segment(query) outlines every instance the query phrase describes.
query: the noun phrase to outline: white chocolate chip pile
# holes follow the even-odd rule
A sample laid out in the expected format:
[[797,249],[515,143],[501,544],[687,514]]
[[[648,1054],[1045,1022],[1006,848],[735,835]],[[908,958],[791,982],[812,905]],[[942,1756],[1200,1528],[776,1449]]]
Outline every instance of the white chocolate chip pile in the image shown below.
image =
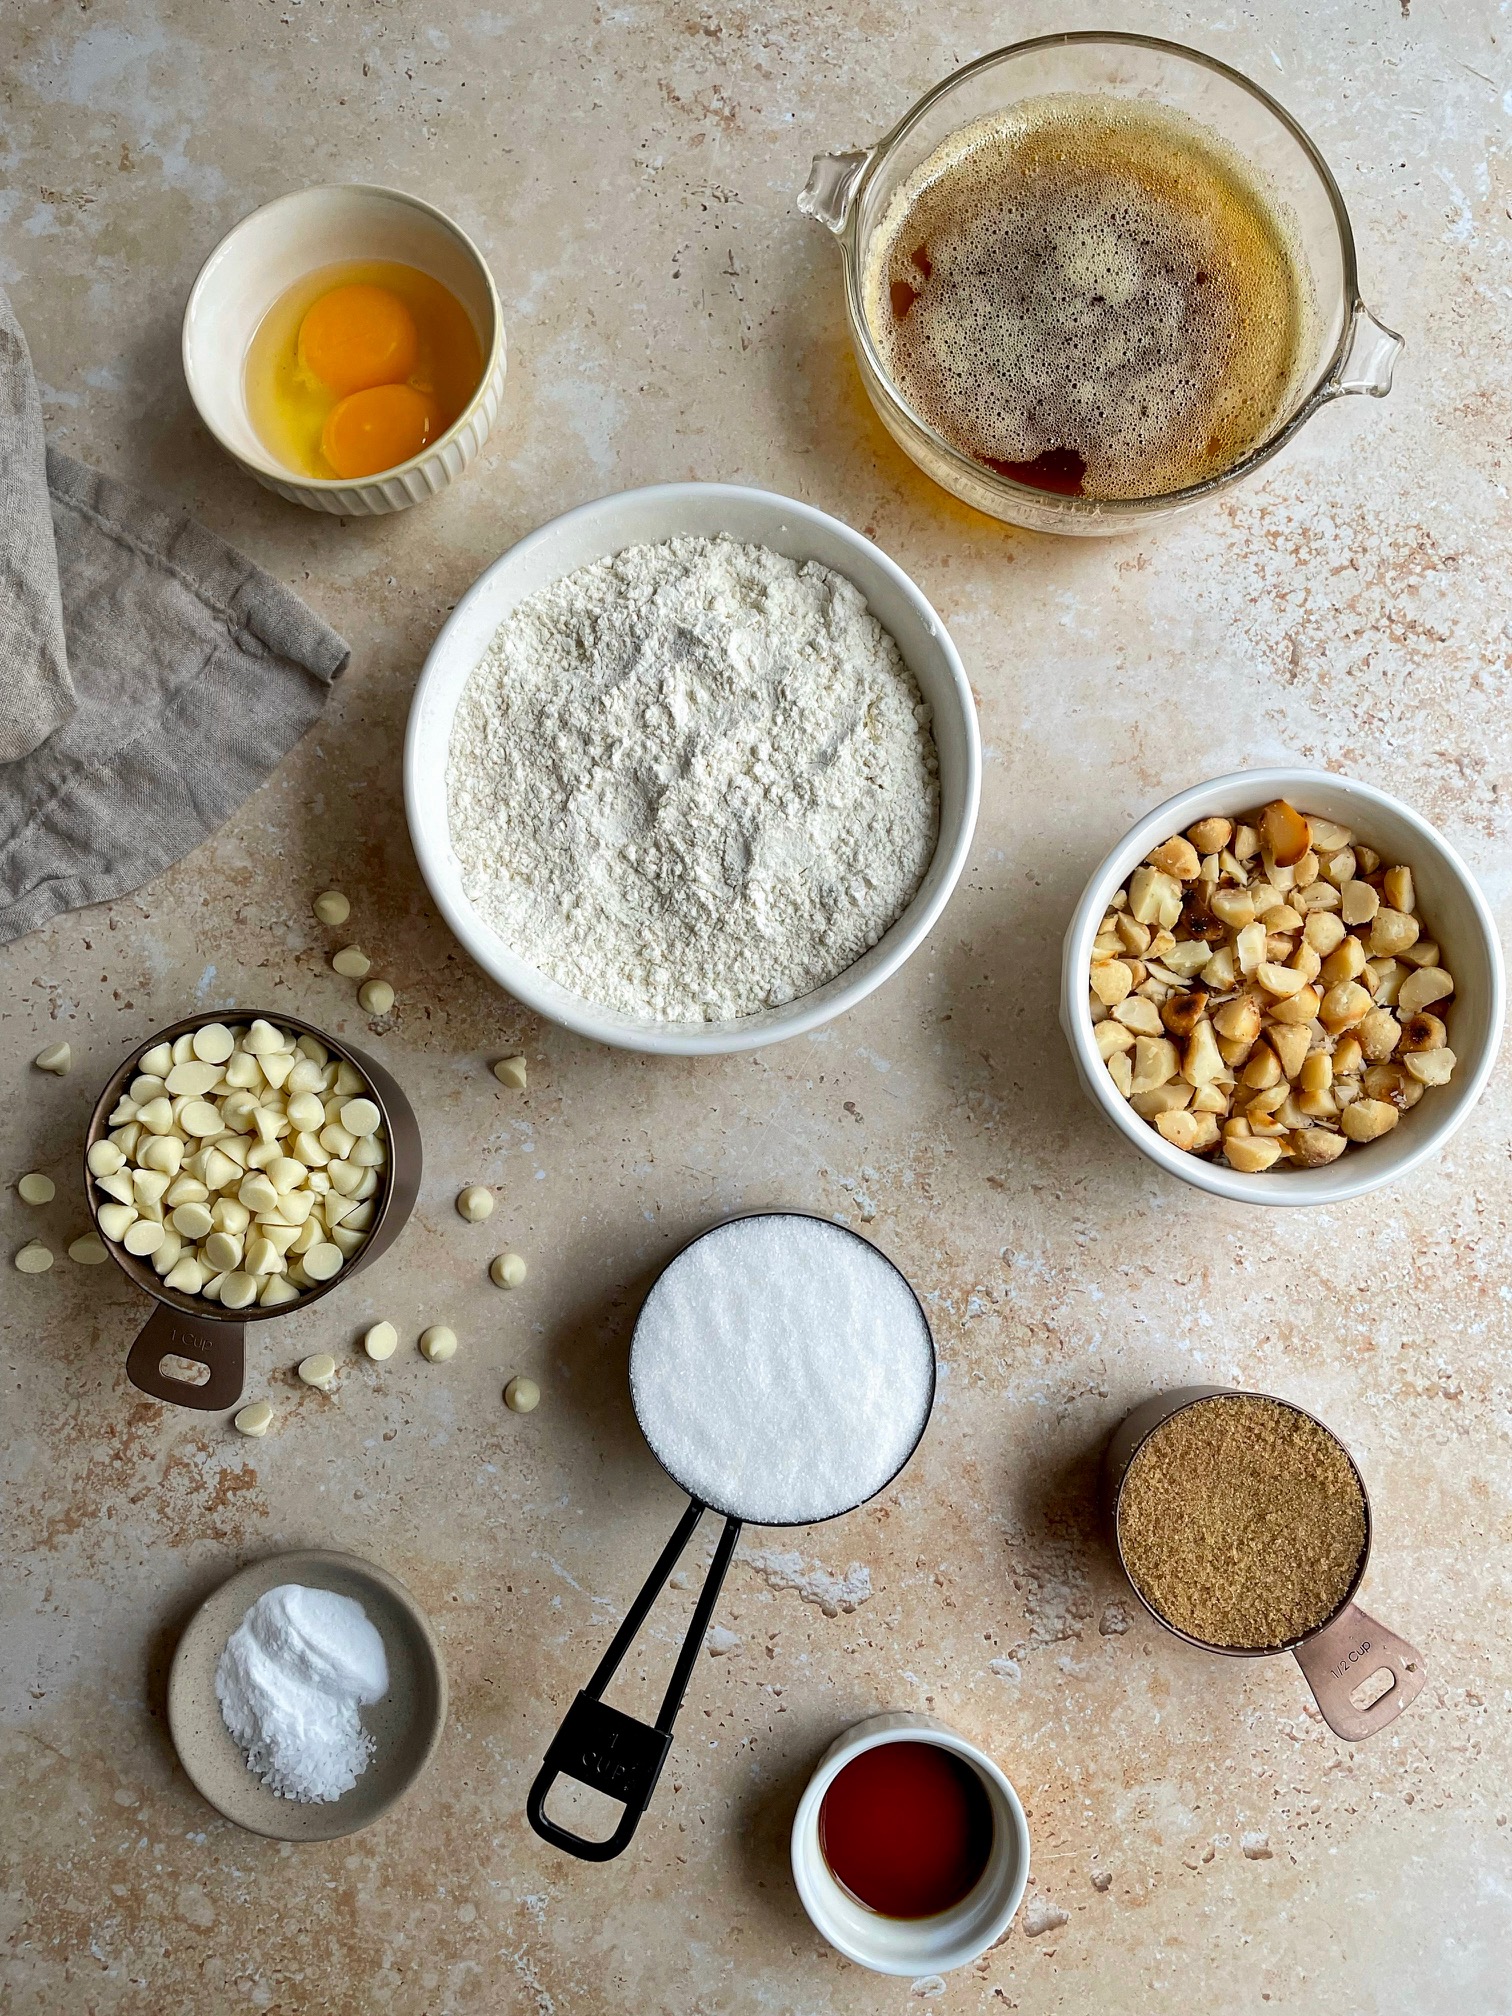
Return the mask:
[[1429,1087],[1448,1083],[1456,1062],[1442,1014],[1456,986],[1416,908],[1411,868],[1387,865],[1344,826],[1299,812],[1280,799],[1238,821],[1207,817],[1155,848],[1114,897],[1092,947],[1090,1000],[1096,1045],[1119,1092],[1171,1145],[1254,1174],[1282,1163],[1315,1168],[1391,1130]]
[[333,1278],[367,1240],[387,1169],[388,1149],[379,1109],[356,1066],[332,1057],[320,1040],[256,1019],[248,1026],[211,1023],[145,1051],[127,1090],[109,1117],[110,1133],[89,1148],[88,1165],[101,1198],[95,1214],[102,1234],[152,1265],[166,1286],[235,1308],[284,1305]]

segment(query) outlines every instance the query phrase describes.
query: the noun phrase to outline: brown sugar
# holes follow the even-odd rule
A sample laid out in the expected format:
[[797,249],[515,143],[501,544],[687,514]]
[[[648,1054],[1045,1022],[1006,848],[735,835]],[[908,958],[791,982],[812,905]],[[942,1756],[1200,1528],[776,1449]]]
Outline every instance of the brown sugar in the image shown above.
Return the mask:
[[1126,1568],[1137,1589],[1162,1618],[1189,1636],[1216,1647],[1252,1650],[1289,1644],[1326,1621],[1343,1602],[1354,1579],[1366,1538],[1365,1500],[1357,1474],[1343,1447],[1327,1430],[1295,1408],[1269,1398],[1220,1395],[1191,1404],[1162,1422],[1143,1443],[1126,1473],[1118,1507],[1118,1534]]

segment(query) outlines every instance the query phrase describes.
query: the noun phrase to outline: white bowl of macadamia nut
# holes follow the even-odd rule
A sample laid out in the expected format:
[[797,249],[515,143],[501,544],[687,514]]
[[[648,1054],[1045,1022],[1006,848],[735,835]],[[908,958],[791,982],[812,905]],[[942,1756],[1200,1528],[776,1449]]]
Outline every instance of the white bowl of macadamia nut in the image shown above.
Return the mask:
[[1143,818],[1093,874],[1064,939],[1061,1018],[1085,1091],[1117,1129],[1166,1171],[1204,1190],[1249,1204],[1337,1204],[1402,1177],[1440,1150],[1480,1097],[1501,1043],[1504,987],[1503,956],[1486,901],[1456,849],[1409,807],[1374,787],[1326,772],[1282,768],[1232,773],[1175,796]]

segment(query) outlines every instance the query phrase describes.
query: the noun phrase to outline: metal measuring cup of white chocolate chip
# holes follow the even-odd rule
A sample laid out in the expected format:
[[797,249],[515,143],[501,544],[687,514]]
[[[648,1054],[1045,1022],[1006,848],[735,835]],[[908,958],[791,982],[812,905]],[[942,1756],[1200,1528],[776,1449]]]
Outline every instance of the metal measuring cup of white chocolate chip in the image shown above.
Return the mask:
[[1243,818],[1206,817],[1157,845],[1113,897],[1094,942],[1089,975],[1094,1042],[1120,1094],[1174,1147],[1256,1174],[1280,1165],[1318,1167],[1390,1131],[1430,1088],[1448,1083],[1456,1065],[1445,1017],[1455,986],[1428,922],[1418,914],[1411,866],[1389,863],[1350,829],[1275,800]]
[[376,1061],[295,1016],[269,1013],[182,1021],[137,1047],[105,1088],[91,1121],[86,1144],[87,1191],[93,1216],[112,1259],[162,1305],[136,1339],[126,1363],[131,1382],[158,1399],[206,1411],[231,1407],[241,1395],[245,1325],[304,1307],[387,1249],[414,1208],[422,1170],[419,1125],[400,1087]]

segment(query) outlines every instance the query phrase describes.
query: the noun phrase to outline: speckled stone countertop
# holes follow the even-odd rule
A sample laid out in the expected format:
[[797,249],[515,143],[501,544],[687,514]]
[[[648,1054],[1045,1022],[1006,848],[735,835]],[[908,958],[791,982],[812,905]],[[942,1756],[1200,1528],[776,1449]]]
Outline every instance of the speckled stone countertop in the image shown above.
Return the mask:
[[[1469,855],[1504,921],[1509,914],[1508,101],[1506,26],[1490,4],[1341,0],[1214,12],[1140,4],[1118,21],[1200,44],[1274,89],[1322,145],[1354,214],[1366,298],[1409,342],[1392,398],[1335,405],[1247,490],[1141,543],[1047,542],[971,516],[915,473],[873,420],[847,356],[834,246],[793,207],[812,152],[871,138],[957,61],[1079,18],[1046,4],[626,5],[314,0],[17,0],[0,19],[0,273],[29,336],[57,441],[179,502],[289,582],[354,643],[353,663],[324,720],[216,840],[136,896],[66,919],[0,953],[0,1174],[53,1173],[54,1206],[0,1202],[5,1248],[81,1229],[77,1145],[94,1088],[134,1040],[199,1005],[280,1004],[376,1047],[422,1115],[427,1186],[403,1241],[347,1291],[251,1343],[249,1385],[279,1412],[266,1442],[141,1398],[122,1369],[143,1305],[113,1268],[3,1276],[5,1569],[0,1600],[0,2006],[19,2015],[207,2010],[852,2015],[932,2003],[955,2012],[1512,2010],[1508,1787],[1510,1100],[1506,1065],[1445,1157],[1400,1190],[1294,1217],[1230,1208],[1161,1177],[1082,1101],[1055,1019],[1059,937],[1091,865],[1145,808],[1200,777],[1281,757],[1341,766],[1405,796]],[[924,586],[951,626],[978,692],[988,758],[975,857],[929,948],[865,1007],[811,1040],[720,1063],[637,1060],[544,1028],[492,989],[451,942],[418,881],[400,811],[400,737],[417,669],[441,619],[484,564],[542,519],[605,490],[676,477],[748,479],[863,525]],[[544,1743],[670,1526],[678,1499],[636,1434],[624,1374],[629,1322],[650,1275],[685,1235],[728,1210],[773,1200],[838,1214],[880,1241],[927,1297],[944,1375],[933,1429],[898,1488],[842,1524],[745,1538],[653,1808],[630,1854],[602,1869],[567,1861],[528,1832],[522,1805]],[[205,251],[246,210],[293,185],[346,178],[394,183],[452,210],[487,251],[512,344],[505,416],[473,474],[437,501],[392,520],[339,524],[277,502],[227,464],[192,416],[177,363],[181,305]],[[1368,1475],[1379,1529],[1364,1601],[1427,1653],[1429,1685],[1391,1731],[1353,1750],[1327,1734],[1291,1661],[1218,1662],[1159,1635],[1120,1586],[1093,1505],[1099,1448],[1128,1404],[1196,1378],[1279,1389],[1336,1424]],[[434,1769],[397,1815],[331,1847],[281,1848],[220,1822],[178,1769],[163,1719],[164,1670],[185,1614],[239,1562],[310,1542],[367,1553],[403,1578],[436,1619],[453,1682],[452,1722]],[[849,1721],[888,1705],[928,1709],[992,1749],[1023,1793],[1035,1849],[1027,1904],[1001,1946],[948,1979],[886,1981],[844,1962],[813,1933],[789,1881],[785,1833],[811,1764]],[[334,881],[399,1004],[366,1027],[308,902]],[[622,1705],[652,1706],[692,1589],[669,1601]],[[296,1386],[291,1365],[318,1346],[343,1362],[332,1398]],[[381,1315],[406,1338],[385,1366],[354,1356],[353,1339]],[[451,1200],[467,1180],[499,1186],[491,1224],[465,1226]],[[456,1361],[429,1367],[411,1343],[435,1319],[460,1332]],[[503,1296],[483,1270],[505,1244],[528,1256],[527,1285]],[[517,1369],[544,1389],[528,1420],[499,1400]],[[504,1092],[487,1063],[524,1049],[530,1090]],[[60,1035],[76,1059],[63,1081],[29,1066]]]

